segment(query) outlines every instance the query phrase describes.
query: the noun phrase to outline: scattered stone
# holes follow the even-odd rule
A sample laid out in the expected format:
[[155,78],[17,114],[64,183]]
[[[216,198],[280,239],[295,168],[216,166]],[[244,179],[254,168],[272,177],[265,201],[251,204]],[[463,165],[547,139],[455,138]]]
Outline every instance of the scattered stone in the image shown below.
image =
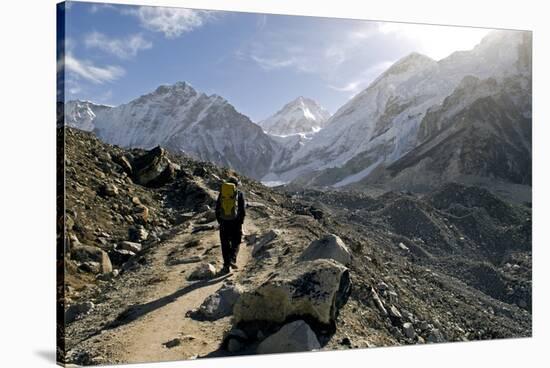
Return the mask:
[[122,242],[118,244],[117,249],[125,250],[130,251],[134,253],[137,253],[141,251],[142,247],[143,246],[139,243],[127,241],[122,241]]
[[109,183],[107,183],[103,185],[100,190],[100,194],[104,195],[105,196],[113,197],[117,196],[119,191],[117,187],[113,184]]
[[214,230],[215,229],[215,225],[211,224],[203,224],[205,225],[200,225],[193,227],[192,232],[193,233],[198,233],[198,232]]
[[144,241],[148,238],[149,234],[146,229],[142,226],[139,226],[135,227],[130,227],[128,231],[128,233],[130,241],[135,242],[140,242]]
[[261,354],[282,353],[291,352],[310,351],[318,349],[321,347],[315,334],[309,326],[309,325],[302,320],[299,320],[285,325],[277,332],[264,339],[258,346],[256,353]]
[[181,343],[181,339],[179,338],[175,338],[163,344],[166,348],[170,349],[174,347],[179,346]]
[[392,304],[389,310],[389,316],[396,319],[401,319],[402,317],[402,315],[398,309],[393,305]]
[[351,262],[351,252],[341,239],[341,238],[333,234],[329,234],[317,240],[312,241],[308,247],[303,252],[299,258],[299,261],[308,261],[318,259],[332,259],[344,265],[348,266]]
[[123,155],[117,155],[113,157],[113,161],[120,166],[127,175],[132,175],[133,169],[129,159]]
[[109,257],[107,253],[99,248],[90,246],[80,245],[81,246],[76,246],[71,249],[71,259],[81,262],[95,262],[99,263],[100,267],[98,271],[102,273],[107,273],[112,271],[112,265]]
[[261,236],[255,244],[252,251],[252,255],[255,256],[259,255],[266,247],[281,235],[281,231],[277,229],[272,229],[266,233]]
[[388,313],[382,301],[379,296],[373,288],[371,288],[371,297],[372,295],[374,305],[377,307],[380,312],[380,313],[382,316],[386,316],[389,314]]
[[339,309],[346,303],[351,291],[351,282],[348,269],[334,260],[320,259],[319,260],[303,262],[289,266],[273,274],[261,285],[255,289],[243,293],[234,307],[234,319],[236,324],[242,321],[267,321],[279,323],[283,323],[288,317],[297,315],[310,317],[322,324],[333,325]]
[[115,249],[109,252],[109,258],[111,259],[112,263],[119,266],[127,262],[131,259],[131,257],[135,256],[135,253],[129,250],[121,249]]
[[395,304],[398,302],[398,295],[397,293],[393,291],[389,291],[388,293],[387,291],[387,296],[389,300],[390,303]]
[[406,337],[410,339],[414,339],[416,337],[416,333],[412,324],[413,323],[407,322],[403,324],[403,330]]
[[431,331],[427,339],[427,342],[430,343],[440,343],[445,342],[445,339],[443,335],[440,330],[436,328]]
[[209,263],[203,263],[193,270],[189,276],[188,275],[188,280],[192,281],[195,280],[205,280],[213,278],[216,276],[216,270],[215,266]]
[[421,321],[419,324],[419,326],[420,330],[425,331],[429,329],[430,327],[429,323],[426,321]]
[[65,312],[65,323],[70,323],[78,319],[92,311],[95,305],[90,301],[85,302],[71,305]]
[[409,248],[402,242],[401,241],[398,245],[399,248],[404,251],[408,252],[409,250]]

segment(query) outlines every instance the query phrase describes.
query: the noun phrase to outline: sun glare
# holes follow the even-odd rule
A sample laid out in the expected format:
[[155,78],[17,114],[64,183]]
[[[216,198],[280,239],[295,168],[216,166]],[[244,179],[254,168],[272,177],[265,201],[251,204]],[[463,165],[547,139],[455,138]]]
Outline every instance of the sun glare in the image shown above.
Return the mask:
[[393,23],[384,23],[379,26],[379,31],[384,34],[393,34],[397,37],[404,39],[418,46],[417,51],[426,55],[436,60],[439,60],[448,56],[455,51],[471,49],[480,42],[483,37],[491,31],[490,29],[464,27],[442,26],[413,24]]

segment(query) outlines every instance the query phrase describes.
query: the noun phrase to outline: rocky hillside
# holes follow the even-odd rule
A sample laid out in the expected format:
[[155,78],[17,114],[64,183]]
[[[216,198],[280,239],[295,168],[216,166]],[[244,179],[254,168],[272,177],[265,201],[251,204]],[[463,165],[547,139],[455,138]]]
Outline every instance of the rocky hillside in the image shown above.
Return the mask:
[[57,286],[64,309],[66,326],[60,326],[60,354],[66,353],[66,362],[86,365],[184,359],[254,353],[357,348],[531,336],[531,208],[521,205],[511,204],[483,189],[451,183],[426,196],[391,192],[376,198],[357,192],[286,191],[266,187],[241,175],[240,179],[247,202],[244,241],[237,261],[239,269],[228,275],[219,275],[221,252],[212,207],[221,180],[234,173],[230,170],[182,156],[175,156],[162,149],[129,150],[103,143],[92,134],[66,127],[66,196],[65,281]]

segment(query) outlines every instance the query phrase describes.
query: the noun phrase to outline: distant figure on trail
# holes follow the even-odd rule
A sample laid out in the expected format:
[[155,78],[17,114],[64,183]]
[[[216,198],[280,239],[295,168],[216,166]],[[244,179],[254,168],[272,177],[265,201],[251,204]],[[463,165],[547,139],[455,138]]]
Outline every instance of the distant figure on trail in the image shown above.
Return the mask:
[[222,183],[220,193],[217,200],[215,213],[219,225],[221,245],[224,264],[220,274],[229,274],[230,268],[237,269],[236,261],[242,236],[242,227],[245,216],[245,205],[244,196],[242,192],[238,190],[239,180],[235,177],[230,177],[227,181]]

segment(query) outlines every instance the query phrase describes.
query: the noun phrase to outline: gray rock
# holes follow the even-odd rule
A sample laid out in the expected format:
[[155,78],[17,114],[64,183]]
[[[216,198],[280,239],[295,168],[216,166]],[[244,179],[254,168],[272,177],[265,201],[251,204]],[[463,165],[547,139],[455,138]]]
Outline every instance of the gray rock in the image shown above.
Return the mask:
[[109,257],[107,253],[99,248],[90,246],[80,245],[81,246],[76,246],[71,249],[71,259],[84,263],[87,262],[97,262],[100,266],[98,272],[104,273],[108,273],[112,271],[112,265]]
[[282,323],[290,316],[308,316],[323,324],[330,325],[335,321],[339,308],[345,304],[351,291],[351,282],[348,269],[341,264],[333,260],[323,259],[312,261],[302,262],[288,266],[269,276],[267,280],[257,288],[244,292],[234,306],[234,320],[236,324],[242,321],[266,321]]
[[398,294],[396,292],[392,291],[388,291],[387,293],[387,297],[388,297],[390,303],[394,304],[398,303]]
[[65,312],[65,323],[70,323],[83,316],[86,315],[93,310],[94,304],[89,301],[85,302],[71,305]]
[[371,297],[372,295],[374,305],[377,307],[380,312],[380,313],[382,316],[386,316],[389,314],[388,313],[382,301],[379,296],[373,288],[371,288]]
[[192,316],[193,318],[213,321],[233,314],[233,307],[243,292],[241,285],[226,284],[213,294],[207,297]]
[[398,245],[399,248],[404,251],[408,252],[409,250],[409,249],[404,243],[400,242]]
[[257,346],[257,354],[265,354],[276,353],[293,352],[308,351],[320,349],[320,345],[316,336],[307,323],[302,320],[299,320],[285,325],[277,332],[267,337]]
[[180,345],[181,343],[181,339],[179,338],[175,338],[163,344],[165,347],[169,348],[169,349]]
[[348,266],[351,262],[351,252],[342,240],[337,236],[333,234],[329,234],[317,240],[312,241],[308,247],[303,252],[299,258],[299,261],[309,261],[317,259],[332,259],[344,265]]
[[262,235],[257,241],[254,245],[253,249],[252,250],[252,255],[255,256],[259,255],[266,248],[281,235],[281,231],[277,229],[273,229],[268,232]]
[[142,247],[143,246],[139,243],[127,241],[122,241],[122,242],[118,244],[117,249],[125,250],[130,251],[134,253],[137,253],[141,251]]
[[114,249],[113,251],[109,252],[109,256],[113,264],[117,265],[121,265],[129,261],[131,257],[132,257],[136,254],[135,253],[131,251],[122,249]]
[[412,323],[408,322],[407,322],[403,324],[403,331],[406,337],[412,339],[413,339],[416,337],[416,333]]
[[389,316],[397,319],[401,319],[402,317],[402,315],[398,309],[393,305],[392,305],[389,310]]
[[175,167],[168,158],[166,150],[160,147],[156,147],[143,155],[134,159],[133,166],[133,177],[135,182],[141,185],[152,187],[156,187],[172,181],[175,176]]
[[430,343],[438,343],[445,342],[445,339],[443,335],[439,329],[433,329],[430,333],[427,339],[427,342]]
[[196,267],[191,273],[188,277],[188,280],[192,281],[193,280],[207,280],[215,277],[216,275],[216,270],[215,266],[209,263],[203,263]]
[[149,235],[149,234],[145,229],[143,226],[135,226],[137,227],[133,227],[129,228],[128,233],[130,241],[135,242],[141,242],[147,239]]
[[106,184],[105,184],[101,187],[100,191],[102,195],[113,197],[117,195],[118,195],[119,190],[118,189],[114,184],[108,183]]
[[419,326],[420,330],[424,331],[429,329],[430,327],[429,323],[426,321],[421,321],[419,324]]

